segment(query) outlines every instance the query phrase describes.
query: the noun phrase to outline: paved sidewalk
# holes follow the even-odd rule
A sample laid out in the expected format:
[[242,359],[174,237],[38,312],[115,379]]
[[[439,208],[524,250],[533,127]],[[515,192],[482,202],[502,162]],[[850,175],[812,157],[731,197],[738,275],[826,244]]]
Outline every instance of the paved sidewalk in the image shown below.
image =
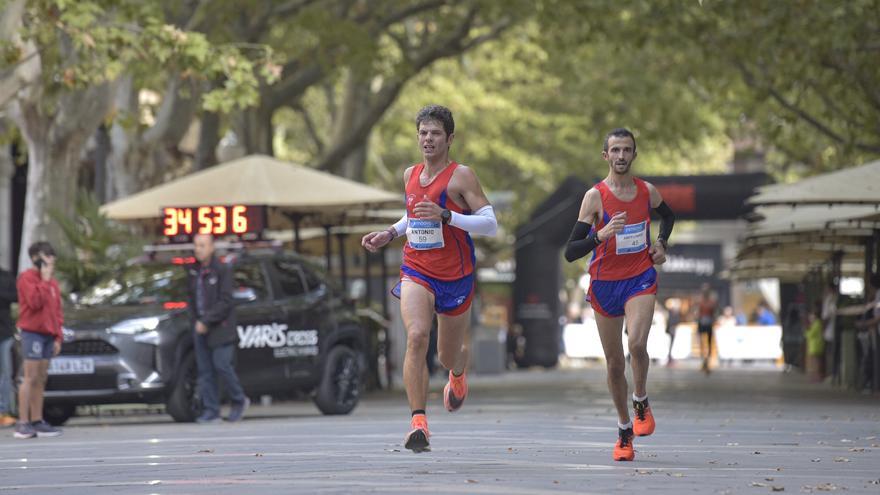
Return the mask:
[[512,372],[495,376],[472,377],[470,398],[462,410],[452,415],[443,411],[438,382],[432,391],[429,413],[433,452],[415,455],[400,446],[408,424],[406,402],[401,392],[368,395],[352,416],[322,417],[309,402],[297,402],[252,408],[243,423],[206,426],[172,423],[163,415],[116,418],[75,418],[59,439],[14,440],[7,429],[0,438],[0,492],[40,493],[237,494],[268,493],[339,494],[355,493],[494,494],[573,494],[622,492],[739,494],[744,493],[880,493],[880,399],[805,383],[801,375],[787,375],[775,370],[721,370],[708,377],[688,369],[652,368],[649,390],[659,429],[652,437],[636,438],[636,462],[616,463],[610,458],[617,427],[600,366],[580,370]]

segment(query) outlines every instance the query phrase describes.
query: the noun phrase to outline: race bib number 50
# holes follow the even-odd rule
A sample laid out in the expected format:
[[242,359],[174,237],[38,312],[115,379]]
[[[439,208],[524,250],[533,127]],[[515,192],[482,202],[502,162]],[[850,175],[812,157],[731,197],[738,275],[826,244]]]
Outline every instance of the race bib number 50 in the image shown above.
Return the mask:
[[406,230],[407,239],[411,248],[418,250],[426,250],[444,248],[444,242],[442,226],[440,220],[432,220],[410,219]]
[[616,234],[616,254],[630,254],[640,252],[647,248],[647,238],[646,221],[635,224],[625,225],[622,231]]

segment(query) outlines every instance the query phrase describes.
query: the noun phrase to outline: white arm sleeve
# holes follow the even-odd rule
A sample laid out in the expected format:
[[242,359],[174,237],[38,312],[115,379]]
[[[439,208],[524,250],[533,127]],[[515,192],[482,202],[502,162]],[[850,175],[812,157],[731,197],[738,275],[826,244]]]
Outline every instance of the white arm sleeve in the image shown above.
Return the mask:
[[407,218],[407,214],[405,211],[400,220],[392,225],[391,228],[393,228],[396,233],[395,238],[403,235],[406,231],[407,226],[408,222]]
[[492,236],[496,235],[497,229],[497,221],[494,212],[494,208],[490,205],[486,205],[470,215],[465,215],[453,212],[450,220],[449,225],[456,227],[476,235]]

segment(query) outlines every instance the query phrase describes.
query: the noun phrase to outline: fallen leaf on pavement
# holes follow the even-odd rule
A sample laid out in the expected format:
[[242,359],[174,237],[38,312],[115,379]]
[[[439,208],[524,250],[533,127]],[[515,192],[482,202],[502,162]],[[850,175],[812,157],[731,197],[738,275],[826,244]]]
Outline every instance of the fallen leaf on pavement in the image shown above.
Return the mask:
[[816,489],[820,491],[834,491],[839,490],[837,486],[831,483],[823,483],[819,485],[817,485]]

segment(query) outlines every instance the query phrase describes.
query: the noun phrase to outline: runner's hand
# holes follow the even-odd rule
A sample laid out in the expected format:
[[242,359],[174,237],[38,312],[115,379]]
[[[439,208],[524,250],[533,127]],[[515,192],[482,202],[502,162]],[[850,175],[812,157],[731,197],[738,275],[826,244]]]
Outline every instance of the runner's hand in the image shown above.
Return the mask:
[[413,212],[416,218],[430,220],[441,220],[441,213],[443,212],[443,208],[429,200],[426,196],[423,196],[422,200],[414,206]]
[[61,342],[57,341],[54,341],[53,350],[53,357],[59,355],[62,347]]
[[609,222],[598,232],[599,240],[603,242],[623,230],[626,220],[626,211],[622,211],[614,214]]
[[662,244],[655,242],[649,250],[649,254],[651,257],[654,265],[662,265],[666,260],[666,251]]
[[393,238],[389,230],[388,229],[381,231],[377,231],[366,234],[362,239],[361,245],[370,252],[375,252],[382,247],[389,243]]

